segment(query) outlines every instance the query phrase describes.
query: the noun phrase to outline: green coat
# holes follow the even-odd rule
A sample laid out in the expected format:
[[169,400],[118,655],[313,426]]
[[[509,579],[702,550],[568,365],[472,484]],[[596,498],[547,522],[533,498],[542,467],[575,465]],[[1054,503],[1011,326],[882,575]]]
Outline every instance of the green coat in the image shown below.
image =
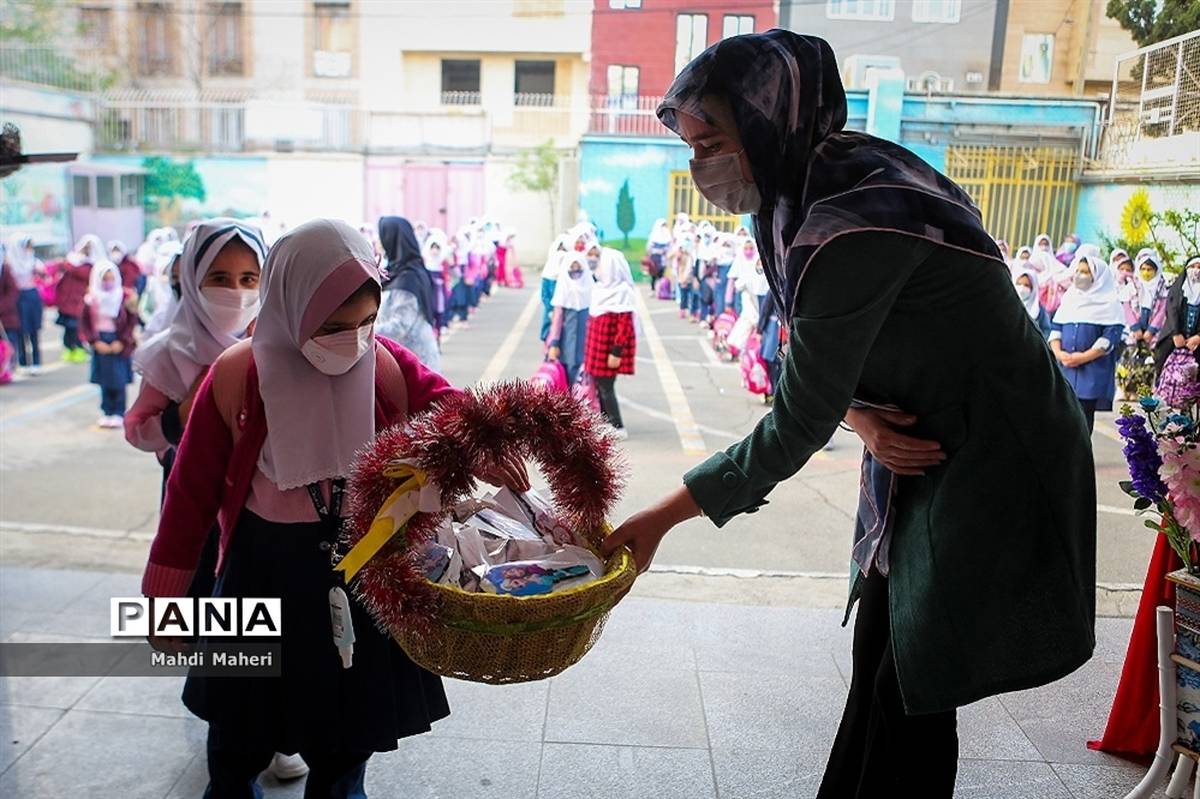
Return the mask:
[[1089,660],[1094,647],[1096,501],[1093,459],[1085,418],[1040,333],[1013,290],[1007,269],[1000,262],[897,233],[859,232],[830,239],[802,279],[791,325],[790,344],[773,408],[748,437],[689,472],[683,480],[708,517],[720,527],[736,515],[756,509],[775,485],[796,473],[830,438],[854,398],[895,405],[919,418],[912,434],[940,441],[948,457],[945,464],[899,481],[889,559],[890,618],[895,663],[906,708],[912,714],[948,710],[1003,692],[1026,689],[1059,679]]

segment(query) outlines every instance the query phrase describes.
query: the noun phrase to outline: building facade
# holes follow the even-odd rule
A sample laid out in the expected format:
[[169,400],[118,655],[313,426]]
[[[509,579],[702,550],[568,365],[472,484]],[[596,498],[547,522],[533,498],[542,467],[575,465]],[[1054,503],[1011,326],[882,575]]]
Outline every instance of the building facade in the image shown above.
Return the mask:
[[593,95],[619,101],[631,101],[639,97],[662,96],[679,70],[707,47],[728,36],[770,30],[778,25],[778,4],[776,0],[613,0],[594,0],[591,40],[591,67],[590,90]]
[[866,72],[873,68],[897,68],[904,72],[909,91],[952,93],[981,93],[998,87],[999,63],[993,61],[997,29],[1004,30],[1004,9],[1009,0],[809,0],[781,0],[781,26],[800,33],[820,36],[831,44],[841,63],[844,81],[849,88],[866,88]]

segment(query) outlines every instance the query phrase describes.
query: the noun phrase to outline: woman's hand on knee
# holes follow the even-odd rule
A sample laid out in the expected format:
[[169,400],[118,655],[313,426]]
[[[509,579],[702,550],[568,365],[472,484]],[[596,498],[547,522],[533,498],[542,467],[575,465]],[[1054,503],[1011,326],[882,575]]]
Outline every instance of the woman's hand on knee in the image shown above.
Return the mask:
[[926,468],[938,465],[945,461],[946,456],[938,442],[911,437],[900,432],[897,428],[910,427],[918,421],[915,416],[899,412],[867,408],[855,408],[847,413],[846,419],[875,459],[897,475],[912,476],[923,476]]

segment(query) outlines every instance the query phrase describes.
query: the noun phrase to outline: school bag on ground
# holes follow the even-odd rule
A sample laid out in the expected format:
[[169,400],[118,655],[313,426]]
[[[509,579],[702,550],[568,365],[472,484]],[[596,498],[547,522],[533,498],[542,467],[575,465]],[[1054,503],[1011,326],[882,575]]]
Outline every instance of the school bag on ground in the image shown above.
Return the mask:
[[752,394],[764,396],[771,394],[771,388],[768,367],[761,354],[761,335],[755,331],[750,337],[740,357],[740,365],[743,386]]
[[573,397],[586,407],[594,411],[599,412],[600,406],[596,387],[592,376],[581,370],[572,389]]
[[1197,376],[1197,362],[1194,354],[1188,348],[1184,347],[1173,350],[1166,360],[1155,388],[1155,395],[1169,406],[1178,409],[1183,409],[1200,398],[1200,381]]
[[550,391],[568,393],[569,387],[565,368],[559,361],[546,360],[529,381],[534,384],[542,386]]

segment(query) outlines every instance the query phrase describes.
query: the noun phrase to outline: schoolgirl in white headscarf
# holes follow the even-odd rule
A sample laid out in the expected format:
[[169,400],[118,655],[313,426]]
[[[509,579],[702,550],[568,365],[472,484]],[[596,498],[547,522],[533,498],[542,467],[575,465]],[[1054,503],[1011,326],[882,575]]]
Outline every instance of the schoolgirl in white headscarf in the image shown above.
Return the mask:
[[618,375],[632,375],[635,371],[636,349],[636,327],[635,323],[636,293],[630,268],[623,254],[613,248],[600,248],[599,259],[595,268],[595,285],[592,290],[586,341],[584,369],[594,380],[602,414],[621,438],[626,435],[615,390],[615,380]]
[[1166,320],[1166,300],[1168,289],[1157,251],[1151,248],[1144,248],[1139,251],[1134,259],[1134,265],[1138,275],[1139,284],[1138,301],[1139,317],[1131,327],[1135,340],[1140,338],[1151,344]]
[[573,385],[578,377],[584,362],[589,312],[595,280],[584,253],[569,251],[562,258],[562,271],[556,283],[551,303],[554,309],[550,329],[547,338],[547,354],[550,359],[560,361],[566,370],[569,382]]
[[540,289],[543,312],[539,340],[545,343],[550,331],[556,285],[562,272],[562,261],[571,244],[569,234],[565,233],[559,235],[550,246],[541,275]]

